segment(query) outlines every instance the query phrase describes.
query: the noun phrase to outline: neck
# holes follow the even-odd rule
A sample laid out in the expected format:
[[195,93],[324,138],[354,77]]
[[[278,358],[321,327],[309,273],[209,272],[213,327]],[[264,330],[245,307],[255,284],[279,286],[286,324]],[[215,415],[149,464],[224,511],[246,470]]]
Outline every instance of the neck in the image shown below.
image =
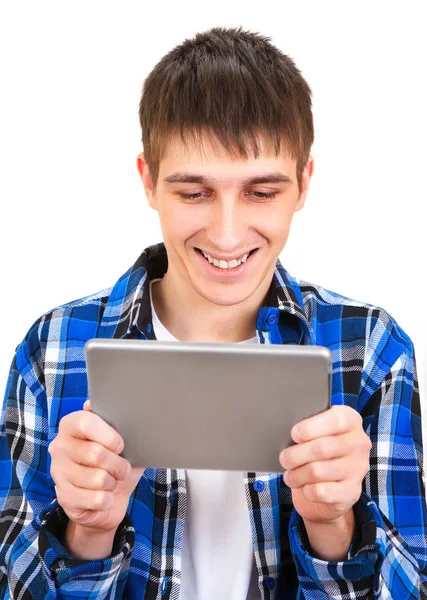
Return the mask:
[[271,281],[264,282],[251,297],[238,304],[227,306],[215,304],[200,295],[189,285],[177,285],[169,270],[161,281],[152,284],[152,296],[153,304],[159,319],[172,335],[180,341],[209,342],[240,342],[252,338],[256,335],[256,320],[259,309],[264,303]]

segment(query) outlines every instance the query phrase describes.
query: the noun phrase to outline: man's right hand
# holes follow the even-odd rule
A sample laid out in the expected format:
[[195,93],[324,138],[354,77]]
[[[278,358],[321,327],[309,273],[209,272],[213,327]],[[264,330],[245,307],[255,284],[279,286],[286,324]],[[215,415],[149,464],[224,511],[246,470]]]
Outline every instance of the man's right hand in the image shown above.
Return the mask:
[[72,523],[87,528],[93,533],[115,532],[125,516],[130,497],[144,472],[144,468],[132,468],[129,462],[119,455],[123,450],[124,442],[118,432],[97,415],[91,412],[90,400],[86,400],[83,410],[73,412],[63,417],[60,422],[57,436],[50,444],[48,450],[51,456],[51,474],[55,483],[57,499]]

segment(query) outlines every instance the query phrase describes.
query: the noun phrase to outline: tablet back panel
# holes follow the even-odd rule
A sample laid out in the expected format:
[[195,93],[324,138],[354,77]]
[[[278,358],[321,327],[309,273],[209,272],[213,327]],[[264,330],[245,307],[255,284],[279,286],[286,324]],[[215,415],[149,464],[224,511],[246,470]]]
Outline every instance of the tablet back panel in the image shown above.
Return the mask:
[[290,429],[298,421],[327,409],[330,405],[331,353],[327,347],[319,346],[230,344],[106,339],[92,339],[85,344],[89,388],[92,410],[117,430],[126,442],[122,455],[134,466],[165,468],[209,469],[273,472],[283,472],[278,457],[281,450],[291,444]]

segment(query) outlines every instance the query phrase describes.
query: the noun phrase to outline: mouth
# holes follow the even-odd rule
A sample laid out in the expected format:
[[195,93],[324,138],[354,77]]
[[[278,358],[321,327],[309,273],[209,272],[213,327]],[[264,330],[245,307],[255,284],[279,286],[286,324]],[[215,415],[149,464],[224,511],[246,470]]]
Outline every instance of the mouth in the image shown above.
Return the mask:
[[258,250],[258,248],[253,249],[247,253],[237,258],[230,261],[221,260],[211,256],[209,254],[198,248],[194,249],[210,264],[212,268],[215,268],[216,270],[225,272],[236,271],[250,261],[253,256]]

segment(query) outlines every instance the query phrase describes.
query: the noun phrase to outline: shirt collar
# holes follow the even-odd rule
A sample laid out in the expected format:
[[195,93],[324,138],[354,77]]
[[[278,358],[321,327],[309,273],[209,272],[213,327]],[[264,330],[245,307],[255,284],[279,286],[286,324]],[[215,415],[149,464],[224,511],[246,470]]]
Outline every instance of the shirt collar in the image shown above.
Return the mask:
[[[159,243],[145,249],[131,268],[121,276],[112,289],[105,308],[97,335],[104,338],[143,337],[154,339],[152,328],[149,281],[163,277],[167,270],[168,264],[167,252],[164,243]],[[291,276],[277,259],[275,270],[265,305],[259,311],[256,325],[257,329],[264,332],[269,331],[276,322],[283,321],[282,315],[293,316],[294,326],[296,317],[299,327],[305,330],[308,344],[314,344],[314,332],[305,312],[302,294],[299,286],[295,278]]]

